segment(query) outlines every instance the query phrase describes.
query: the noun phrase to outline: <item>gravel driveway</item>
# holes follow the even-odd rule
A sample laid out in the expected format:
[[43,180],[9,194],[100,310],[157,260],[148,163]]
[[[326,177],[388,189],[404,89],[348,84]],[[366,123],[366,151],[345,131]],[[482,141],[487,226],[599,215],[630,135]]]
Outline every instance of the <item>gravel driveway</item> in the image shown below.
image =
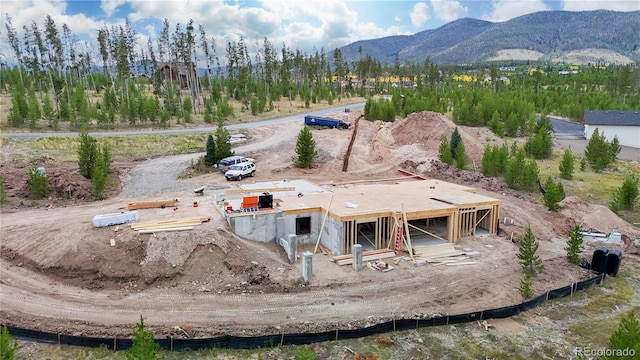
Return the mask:
[[151,196],[164,193],[165,194],[179,192],[192,189],[194,185],[179,181],[178,177],[185,169],[198,160],[204,153],[191,153],[157,158],[148,160],[143,163],[136,166],[128,173],[128,178],[120,196],[124,197]]

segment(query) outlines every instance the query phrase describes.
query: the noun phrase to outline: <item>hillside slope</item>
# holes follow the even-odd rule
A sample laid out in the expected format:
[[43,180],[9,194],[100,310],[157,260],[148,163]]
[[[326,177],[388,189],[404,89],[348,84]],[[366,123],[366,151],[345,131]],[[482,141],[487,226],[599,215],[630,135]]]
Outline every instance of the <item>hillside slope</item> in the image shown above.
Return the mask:
[[582,12],[552,11],[539,12],[521,16],[505,22],[497,23],[468,18],[460,19],[435,29],[431,29],[409,36],[398,36],[362,41],[345,46],[341,49],[344,56],[351,61],[358,59],[358,48],[362,47],[363,53],[370,55],[382,63],[392,64],[397,53],[401,62],[422,63],[426,57],[439,64],[458,64],[485,61],[495,57],[500,50],[519,49],[541,52],[546,59],[554,59],[572,51],[593,48],[604,49],[616,54],[610,61],[605,52],[603,60],[613,62],[626,58],[635,61],[640,60],[640,11],[630,12],[620,12],[599,10]]

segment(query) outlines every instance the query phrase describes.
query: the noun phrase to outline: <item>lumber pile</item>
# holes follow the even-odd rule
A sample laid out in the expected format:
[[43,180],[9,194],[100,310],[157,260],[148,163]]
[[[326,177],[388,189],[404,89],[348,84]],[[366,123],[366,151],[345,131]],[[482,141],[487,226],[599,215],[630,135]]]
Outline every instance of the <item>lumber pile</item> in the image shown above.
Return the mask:
[[413,252],[415,261],[422,261],[439,265],[445,265],[449,266],[456,265],[466,265],[475,264],[475,262],[462,262],[469,258],[464,251],[457,250],[452,243],[445,243],[441,244],[427,246],[417,247],[413,247]]
[[130,211],[132,210],[145,209],[156,208],[175,207],[179,203],[179,199],[172,199],[170,200],[158,200],[154,201],[132,202],[128,203],[126,208]]
[[132,229],[142,234],[145,234],[158,232],[177,231],[192,230],[194,226],[210,221],[210,217],[193,217],[191,218],[178,219],[159,221],[151,221],[135,223],[130,225]]
[[[380,250],[363,251],[363,256],[362,258],[363,262],[378,260],[385,258],[391,258],[396,256],[395,252],[390,249],[378,249]],[[330,261],[334,262],[339,265],[349,265],[353,263],[353,254],[348,254],[346,255],[342,255],[331,257]]]

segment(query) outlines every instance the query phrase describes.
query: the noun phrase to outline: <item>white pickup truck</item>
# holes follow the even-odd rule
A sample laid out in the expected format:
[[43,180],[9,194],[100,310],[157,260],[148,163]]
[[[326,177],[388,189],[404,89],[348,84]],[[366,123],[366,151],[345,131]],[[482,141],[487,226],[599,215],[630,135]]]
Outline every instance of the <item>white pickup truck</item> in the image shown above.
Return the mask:
[[256,165],[252,162],[245,162],[240,164],[230,166],[229,169],[225,173],[226,181],[235,180],[241,181],[243,177],[254,177],[256,169]]

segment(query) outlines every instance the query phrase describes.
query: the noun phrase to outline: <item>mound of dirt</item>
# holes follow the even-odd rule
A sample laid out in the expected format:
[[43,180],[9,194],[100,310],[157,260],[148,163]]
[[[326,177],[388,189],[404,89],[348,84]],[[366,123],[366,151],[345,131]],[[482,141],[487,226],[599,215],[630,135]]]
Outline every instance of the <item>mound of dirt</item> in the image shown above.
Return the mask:
[[458,126],[450,119],[446,116],[440,113],[425,111],[426,112],[414,113],[409,115],[404,119],[394,122],[391,129],[391,133],[394,139],[394,146],[410,145],[415,144],[419,145],[423,150],[427,150],[437,156],[439,145],[443,138],[449,139],[457,127],[465,146],[466,153],[471,160],[480,160],[485,146],[488,142],[493,141],[499,144],[503,141],[485,128],[478,128]]
[[583,230],[587,231],[608,233],[614,229],[623,234],[640,234],[640,230],[634,227],[622,219],[605,206],[596,204],[589,203],[575,196],[568,196],[558,204],[562,207],[559,212],[564,215]]

